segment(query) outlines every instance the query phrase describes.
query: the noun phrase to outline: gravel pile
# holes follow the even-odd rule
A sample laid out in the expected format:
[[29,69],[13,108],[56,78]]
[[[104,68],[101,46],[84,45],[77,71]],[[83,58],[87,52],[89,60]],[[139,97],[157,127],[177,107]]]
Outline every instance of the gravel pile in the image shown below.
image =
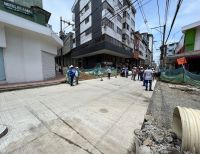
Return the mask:
[[[159,128],[156,123],[155,121],[149,120],[144,120],[147,122],[144,122],[143,127],[142,129],[138,129],[134,131],[136,137],[139,141],[140,145],[140,151],[145,150],[146,152],[146,153],[165,154],[179,154],[181,149],[181,140],[177,138],[176,134],[171,131],[167,130],[164,128]],[[145,152],[144,151],[140,153],[145,153]]]

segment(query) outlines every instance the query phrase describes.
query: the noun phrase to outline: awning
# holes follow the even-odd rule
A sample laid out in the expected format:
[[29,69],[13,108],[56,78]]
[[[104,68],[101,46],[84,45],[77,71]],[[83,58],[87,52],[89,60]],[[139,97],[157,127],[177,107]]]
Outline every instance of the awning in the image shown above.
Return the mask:
[[185,52],[180,54],[176,54],[172,56],[168,56],[167,59],[172,59],[170,60],[177,59],[183,57],[188,58],[193,57],[200,56],[200,50],[196,50],[198,51]]

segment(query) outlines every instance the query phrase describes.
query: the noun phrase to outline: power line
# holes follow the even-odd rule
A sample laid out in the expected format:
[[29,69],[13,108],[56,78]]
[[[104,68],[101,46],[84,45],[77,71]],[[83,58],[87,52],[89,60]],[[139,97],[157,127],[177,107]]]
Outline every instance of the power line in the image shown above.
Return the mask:
[[170,35],[175,22],[177,15],[183,1],[184,0],[179,0],[177,4],[177,5],[174,17],[170,27],[170,30],[166,40],[165,43],[166,44],[168,40]]
[[161,39],[162,41],[162,37],[161,26],[161,21],[160,12],[159,1],[157,0],[157,5],[158,13],[159,21],[160,31]]
[[143,18],[145,24],[148,32],[149,32],[149,29],[148,22],[145,15],[143,8],[142,4],[141,6],[141,1],[140,0],[136,0],[139,6],[139,8]]

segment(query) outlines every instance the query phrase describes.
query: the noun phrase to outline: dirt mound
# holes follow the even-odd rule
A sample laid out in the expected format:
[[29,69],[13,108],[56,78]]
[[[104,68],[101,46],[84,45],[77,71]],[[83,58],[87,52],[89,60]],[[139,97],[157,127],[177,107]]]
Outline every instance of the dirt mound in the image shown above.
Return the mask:
[[79,79],[80,81],[87,80],[95,79],[95,76],[82,72],[80,74],[80,78]]

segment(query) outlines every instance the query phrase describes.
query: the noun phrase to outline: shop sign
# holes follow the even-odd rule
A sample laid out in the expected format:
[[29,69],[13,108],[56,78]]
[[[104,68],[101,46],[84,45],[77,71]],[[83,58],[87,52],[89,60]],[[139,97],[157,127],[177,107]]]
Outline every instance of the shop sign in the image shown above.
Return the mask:
[[177,61],[178,65],[182,65],[187,63],[187,61],[185,57],[184,57],[177,59]]
[[30,9],[25,7],[11,2],[5,1],[4,2],[4,7],[11,10],[22,13],[28,15],[33,15],[33,13]]

